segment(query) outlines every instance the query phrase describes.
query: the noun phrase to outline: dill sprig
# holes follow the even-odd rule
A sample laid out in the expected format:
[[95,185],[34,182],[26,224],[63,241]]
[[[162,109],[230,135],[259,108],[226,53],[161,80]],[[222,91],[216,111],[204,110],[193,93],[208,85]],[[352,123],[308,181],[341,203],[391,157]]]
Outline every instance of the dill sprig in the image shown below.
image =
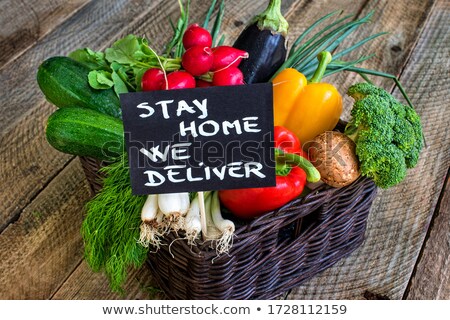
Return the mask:
[[148,249],[138,244],[141,220],[140,212],[145,201],[145,196],[138,196],[132,195],[127,157],[125,153],[120,160],[101,169],[106,175],[103,181],[103,188],[86,206],[87,214],[82,225],[81,231],[85,246],[85,258],[89,266],[96,272],[102,271],[107,275],[112,291],[123,293],[123,285],[127,278],[127,272],[129,267],[139,268],[143,265],[147,257]]

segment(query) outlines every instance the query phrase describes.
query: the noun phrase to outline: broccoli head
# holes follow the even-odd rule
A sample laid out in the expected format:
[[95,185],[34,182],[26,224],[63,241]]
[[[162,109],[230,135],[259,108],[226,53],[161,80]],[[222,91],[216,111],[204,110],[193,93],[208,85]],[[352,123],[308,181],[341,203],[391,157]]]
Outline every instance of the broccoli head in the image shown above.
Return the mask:
[[386,188],[396,185],[404,179],[407,168],[411,168],[417,165],[419,154],[423,146],[423,135],[419,115],[410,107],[402,104],[386,91],[368,83],[359,83],[350,87],[347,94],[355,99],[355,103],[351,112],[352,117],[345,130],[346,134],[356,142],[356,152],[361,164],[361,173],[366,176],[372,178],[379,187]]

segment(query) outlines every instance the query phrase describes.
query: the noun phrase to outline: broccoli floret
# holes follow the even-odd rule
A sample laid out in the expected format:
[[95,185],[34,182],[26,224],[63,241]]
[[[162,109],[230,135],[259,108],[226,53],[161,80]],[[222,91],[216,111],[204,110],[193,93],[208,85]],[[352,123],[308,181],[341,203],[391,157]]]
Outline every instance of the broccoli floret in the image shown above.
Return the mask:
[[395,185],[402,181],[406,174],[406,169],[414,167],[417,163],[420,152],[423,146],[423,135],[419,116],[411,107],[403,105],[392,96],[384,90],[368,83],[360,83],[350,87],[347,94],[356,100],[351,113],[352,118],[346,128],[345,133],[356,142],[356,153],[360,161],[362,174],[373,179],[378,187],[387,188]]
[[391,144],[385,144],[374,141],[362,140],[360,140],[356,147],[356,153],[361,164],[360,168],[362,175],[366,176],[374,180],[375,184],[381,188],[388,188],[397,184],[403,180],[406,174],[406,165],[404,156],[401,150]]
[[356,102],[370,95],[378,96],[390,103],[392,102],[396,102],[395,98],[384,90],[364,81],[363,83],[360,83],[353,85],[348,89],[347,94],[353,98],[354,98]]
[[389,107],[389,102],[379,96],[374,95],[370,95],[365,98],[356,101],[351,112],[352,120],[351,126],[355,129],[351,138],[358,139],[359,134],[366,134],[368,139],[377,141],[384,138],[392,139],[393,133],[393,129],[396,119],[395,115]]

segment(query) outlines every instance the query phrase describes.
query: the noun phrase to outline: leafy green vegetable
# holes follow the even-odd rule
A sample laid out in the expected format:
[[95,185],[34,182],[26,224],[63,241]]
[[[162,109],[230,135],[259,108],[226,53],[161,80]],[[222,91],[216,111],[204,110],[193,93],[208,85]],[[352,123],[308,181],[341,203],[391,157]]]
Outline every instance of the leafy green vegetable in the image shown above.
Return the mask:
[[110,72],[102,70],[93,70],[89,72],[88,76],[88,80],[91,87],[95,89],[107,89],[111,88],[114,84],[113,80],[112,82],[112,77]]
[[111,65],[112,71],[113,69],[112,74],[111,76],[114,83],[114,89],[117,95],[121,93],[125,93],[129,92],[129,89],[133,91],[136,91],[135,85],[132,84],[128,78],[127,72],[127,68],[119,64],[120,63],[113,62]]
[[95,89],[108,89],[112,87],[117,95],[128,92],[141,90],[141,79],[145,71],[151,68],[163,68],[167,71],[179,70],[181,66],[181,58],[176,59],[160,56],[149,46],[148,42],[145,38],[129,35],[113,43],[111,47],[106,49],[105,53],[93,51],[87,48],[77,50],[69,54],[71,58],[78,61],[88,67],[92,70],[88,77],[90,86]]
[[122,64],[134,65],[139,63],[139,61],[135,59],[135,55],[139,55],[138,52],[142,53],[140,44],[137,37],[133,35],[129,35],[117,41],[109,48],[105,49],[105,56],[107,61],[111,63],[116,62]]
[[109,70],[109,66],[105,58],[105,54],[102,52],[95,52],[88,48],[79,49],[69,54],[69,58],[71,58],[83,64],[89,68],[95,70]]
[[145,263],[148,250],[136,242],[139,238],[141,221],[140,212],[145,201],[146,197],[132,195],[129,177],[129,170],[127,158],[125,153],[119,161],[102,168],[107,177],[103,181],[104,185],[103,190],[87,203],[86,208],[87,214],[82,225],[81,231],[85,246],[85,257],[88,264],[95,272],[104,271],[110,282],[111,289],[117,292],[123,292],[122,287],[127,277],[127,271],[129,267],[139,268]]
[[423,134],[419,116],[411,107],[400,103],[394,97],[384,90],[368,83],[358,83],[349,88],[347,94],[355,99],[355,103],[351,112],[352,118],[346,127],[345,132],[356,144],[356,152],[361,164],[361,173],[366,176],[372,178],[377,185],[382,188],[388,188],[395,185],[404,179],[407,169],[416,166],[420,152],[423,147]]

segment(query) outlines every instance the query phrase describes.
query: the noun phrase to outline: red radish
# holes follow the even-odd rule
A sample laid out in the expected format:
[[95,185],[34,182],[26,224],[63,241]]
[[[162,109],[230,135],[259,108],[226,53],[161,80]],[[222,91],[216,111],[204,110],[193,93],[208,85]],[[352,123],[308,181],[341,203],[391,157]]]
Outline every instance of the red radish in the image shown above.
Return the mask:
[[212,49],[213,53],[213,64],[210,71],[219,71],[226,68],[231,66],[236,67],[240,64],[241,60],[249,57],[249,54],[245,51],[234,48],[230,46],[220,46]]
[[212,83],[211,82],[200,79],[196,79],[196,87],[198,88],[211,87],[212,85]]
[[182,39],[183,45],[186,50],[196,45],[198,45],[206,47],[211,47],[212,43],[212,38],[208,30],[205,29],[201,27],[197,24],[191,24],[186,30],[184,34]]
[[162,85],[165,83],[164,73],[161,69],[155,68],[151,68],[146,71],[143,75],[141,83],[142,91],[149,91],[160,90]]
[[212,82],[214,86],[221,86],[240,85],[244,84],[244,78],[242,72],[236,67],[229,67],[227,68],[222,70],[214,73]]
[[195,78],[189,73],[185,71],[175,71],[167,75],[167,89],[165,83],[163,83],[161,89],[165,89],[169,90],[178,89],[195,88],[196,82],[195,83]]
[[183,68],[194,76],[199,76],[209,71],[213,63],[213,57],[211,48],[202,46],[193,46],[184,53],[182,57],[182,64]]

